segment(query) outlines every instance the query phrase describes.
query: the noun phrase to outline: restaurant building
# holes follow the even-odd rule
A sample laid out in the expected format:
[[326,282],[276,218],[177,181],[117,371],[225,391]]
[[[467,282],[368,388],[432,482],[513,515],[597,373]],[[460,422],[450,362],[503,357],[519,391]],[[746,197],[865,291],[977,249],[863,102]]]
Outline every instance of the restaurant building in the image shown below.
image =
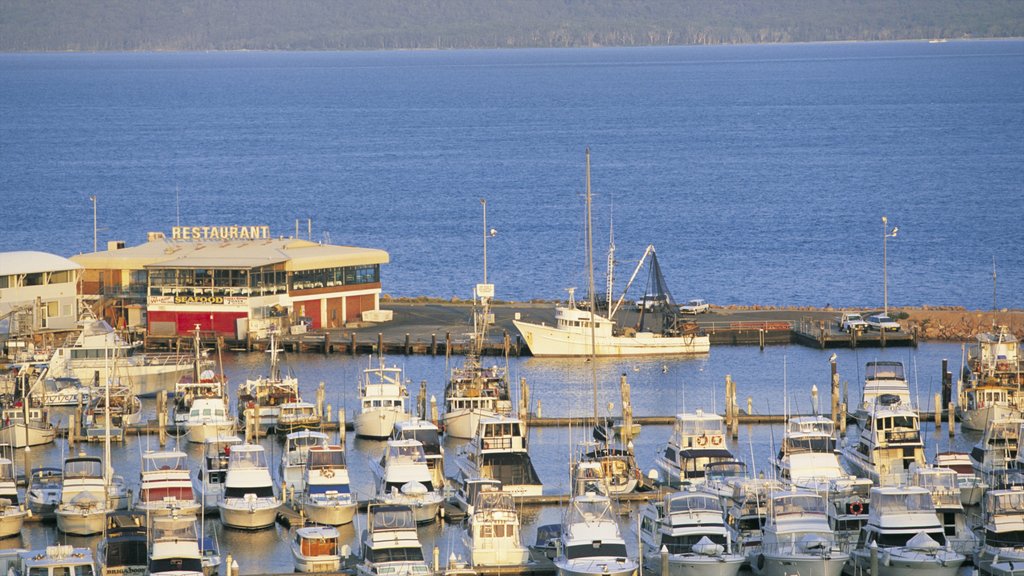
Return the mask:
[[161,232],[151,232],[145,244],[126,248],[122,242],[110,242],[106,251],[80,255],[71,259],[83,266],[83,294],[98,297],[107,319],[122,327],[143,327],[150,336],[171,336],[188,334],[196,329],[243,341],[251,331],[261,338],[271,325],[283,329],[302,321],[314,329],[339,327],[379,310],[381,287],[380,266],[390,261],[386,250],[329,245],[296,238],[272,237],[268,226],[173,227],[170,237]]
[[16,251],[12,252],[0,252],[0,328],[4,335],[27,334],[48,330],[70,330],[76,327],[78,318],[77,297],[77,285],[82,267],[69,259],[49,253],[34,251]]

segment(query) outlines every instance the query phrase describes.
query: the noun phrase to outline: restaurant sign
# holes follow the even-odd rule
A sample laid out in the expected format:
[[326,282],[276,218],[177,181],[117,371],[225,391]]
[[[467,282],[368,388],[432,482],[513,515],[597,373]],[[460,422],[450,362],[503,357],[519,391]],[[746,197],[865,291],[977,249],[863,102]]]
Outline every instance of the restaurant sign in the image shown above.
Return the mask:
[[227,240],[242,239],[247,240],[270,239],[269,226],[262,225],[256,226],[176,226],[172,227],[172,240]]

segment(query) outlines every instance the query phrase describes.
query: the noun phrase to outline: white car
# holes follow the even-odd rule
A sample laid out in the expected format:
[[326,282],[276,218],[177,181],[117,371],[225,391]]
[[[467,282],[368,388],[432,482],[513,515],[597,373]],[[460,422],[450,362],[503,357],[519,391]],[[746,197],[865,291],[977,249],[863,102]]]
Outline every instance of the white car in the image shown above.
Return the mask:
[[690,299],[687,303],[680,306],[680,312],[684,314],[693,314],[693,315],[710,312],[710,305],[704,299]]
[[868,328],[868,324],[859,313],[844,313],[837,319],[837,323],[840,330],[846,332],[860,332]]
[[650,312],[661,308],[663,305],[668,304],[667,296],[649,295],[643,298],[642,298],[636,302],[636,308],[638,311],[643,310]]
[[888,316],[883,314],[877,314],[866,317],[866,322],[869,329],[873,330],[891,332],[898,332],[901,328],[900,324]]

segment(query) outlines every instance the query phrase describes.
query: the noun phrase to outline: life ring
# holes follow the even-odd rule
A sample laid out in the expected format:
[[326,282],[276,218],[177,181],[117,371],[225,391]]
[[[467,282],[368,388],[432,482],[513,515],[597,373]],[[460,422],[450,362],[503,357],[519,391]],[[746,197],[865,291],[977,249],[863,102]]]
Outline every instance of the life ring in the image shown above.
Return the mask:
[[849,509],[851,514],[856,516],[862,514],[863,510],[863,504],[859,501],[855,501],[849,505]]
[[716,446],[721,445],[722,441],[722,437],[717,435],[711,438],[712,444]]
[[705,435],[703,435],[697,438],[697,445],[700,446],[706,446],[708,443],[708,437]]

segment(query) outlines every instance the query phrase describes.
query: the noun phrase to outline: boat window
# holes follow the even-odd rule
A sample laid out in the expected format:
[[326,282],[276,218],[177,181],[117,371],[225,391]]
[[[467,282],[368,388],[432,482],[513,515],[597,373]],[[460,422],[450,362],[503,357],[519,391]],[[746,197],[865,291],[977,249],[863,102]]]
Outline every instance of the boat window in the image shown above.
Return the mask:
[[351,494],[350,486],[347,484],[331,484],[327,485],[321,484],[307,484],[307,490],[310,495],[325,494],[329,492],[335,492],[339,494]]
[[616,557],[627,558],[626,547],[624,543],[606,543],[599,541],[589,544],[585,544],[570,546],[566,549],[565,555],[568,560],[581,558],[604,557]]
[[409,547],[407,548],[389,548],[374,550],[368,550],[368,561],[375,563],[398,562],[423,562],[423,557],[422,550],[418,547]]
[[706,537],[715,544],[726,546],[726,538],[724,534],[699,533],[701,534],[681,535],[672,536],[668,535],[663,535],[661,542],[668,550],[669,554],[689,554],[693,552],[692,547],[699,542],[702,538]]
[[[879,546],[886,547],[901,546],[905,546],[910,539],[916,536],[916,533],[883,533],[877,535],[876,540]],[[946,541],[945,537],[942,531],[930,531],[926,532],[927,536],[942,545],[944,545]]]
[[722,507],[720,502],[717,498],[699,495],[676,497],[669,500],[668,512],[671,513],[694,511],[721,511]]
[[243,498],[248,494],[255,494],[256,497],[260,498],[264,497],[271,498],[275,497],[272,486],[265,486],[263,487],[241,487],[237,488],[229,487],[225,487],[224,498]]
[[1024,547],[1024,530],[1020,530],[1008,532],[1002,532],[998,533],[987,529],[985,540],[985,545],[998,548],[1019,548]]
[[201,560],[197,558],[173,558],[169,559],[155,559],[150,562],[148,569],[150,573],[179,572],[201,573],[203,569]]

